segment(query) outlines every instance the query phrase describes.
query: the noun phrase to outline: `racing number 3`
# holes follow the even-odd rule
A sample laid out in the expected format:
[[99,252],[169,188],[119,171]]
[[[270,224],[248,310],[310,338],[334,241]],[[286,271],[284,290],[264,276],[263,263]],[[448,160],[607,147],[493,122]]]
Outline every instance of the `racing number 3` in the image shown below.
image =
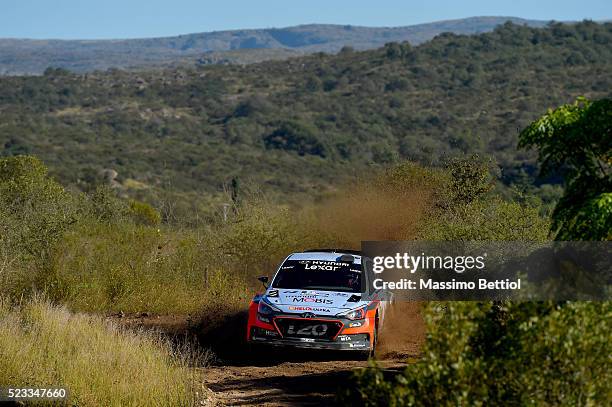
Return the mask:
[[288,335],[293,335],[316,336],[322,336],[326,333],[328,328],[326,324],[322,324],[306,325],[296,331],[295,325],[291,324],[293,325],[289,325],[287,332]]

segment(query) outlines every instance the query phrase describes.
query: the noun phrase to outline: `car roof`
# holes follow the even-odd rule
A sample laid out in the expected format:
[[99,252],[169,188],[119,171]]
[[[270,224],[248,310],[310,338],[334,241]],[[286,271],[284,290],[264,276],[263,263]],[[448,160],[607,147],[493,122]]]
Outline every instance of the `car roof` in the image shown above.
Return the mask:
[[312,260],[335,261],[340,261],[340,257],[344,255],[351,255],[354,259],[354,264],[361,264],[361,256],[353,254],[349,254],[340,252],[320,252],[311,251],[307,252],[299,252],[291,254],[286,260]]

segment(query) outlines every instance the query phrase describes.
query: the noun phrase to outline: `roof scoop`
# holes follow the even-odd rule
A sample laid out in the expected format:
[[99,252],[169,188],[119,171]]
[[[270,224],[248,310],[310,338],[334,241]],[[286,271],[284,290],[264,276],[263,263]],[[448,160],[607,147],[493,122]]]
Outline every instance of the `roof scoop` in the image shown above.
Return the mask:
[[347,254],[343,254],[345,255],[340,256],[339,261],[343,262],[352,263],[355,261],[355,257],[353,255]]

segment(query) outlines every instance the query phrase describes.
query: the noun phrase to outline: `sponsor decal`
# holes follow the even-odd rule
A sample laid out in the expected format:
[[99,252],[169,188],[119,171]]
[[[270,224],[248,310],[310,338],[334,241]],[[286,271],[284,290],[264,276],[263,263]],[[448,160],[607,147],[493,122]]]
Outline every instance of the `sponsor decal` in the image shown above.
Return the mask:
[[351,341],[351,339],[350,335],[341,335],[336,339],[342,342]]
[[359,302],[361,300],[361,296],[359,295],[351,295],[351,297],[346,301],[351,302]]
[[277,290],[270,290],[268,294],[268,297],[278,297],[279,295],[279,291]]
[[355,327],[359,327],[363,324],[360,322],[351,322],[350,324],[349,322],[349,327],[351,328]]
[[292,324],[288,328],[286,334],[291,335],[313,336],[317,337],[325,335],[328,329],[328,324],[321,324],[305,325],[299,328]]
[[316,340],[313,338],[298,338],[303,342],[313,342]]
[[303,306],[289,306],[289,310],[298,311],[302,311],[321,312],[330,312],[330,309],[324,308],[315,307]]
[[323,297],[329,297],[329,294],[325,293],[310,293],[307,291],[303,291],[299,294],[286,294],[287,298],[300,297],[312,298]]
[[305,270],[322,271],[335,271],[342,268],[346,268],[351,267],[349,263],[338,262],[334,261],[310,260],[300,261],[300,264],[303,264]]
[[295,304],[295,302],[306,303],[327,304],[332,304],[334,300],[323,298],[303,297],[294,297],[296,298],[292,298],[292,300]]

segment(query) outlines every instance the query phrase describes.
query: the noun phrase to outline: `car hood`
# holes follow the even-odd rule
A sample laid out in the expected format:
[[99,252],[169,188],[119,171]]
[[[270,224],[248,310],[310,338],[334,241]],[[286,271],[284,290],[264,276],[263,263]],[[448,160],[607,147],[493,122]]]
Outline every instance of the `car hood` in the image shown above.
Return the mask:
[[329,291],[292,289],[268,289],[264,295],[266,301],[272,304],[285,313],[292,313],[301,314],[307,312],[313,313],[317,315],[335,315],[341,312],[358,308],[368,304],[368,300],[362,297],[361,293],[353,293]]

